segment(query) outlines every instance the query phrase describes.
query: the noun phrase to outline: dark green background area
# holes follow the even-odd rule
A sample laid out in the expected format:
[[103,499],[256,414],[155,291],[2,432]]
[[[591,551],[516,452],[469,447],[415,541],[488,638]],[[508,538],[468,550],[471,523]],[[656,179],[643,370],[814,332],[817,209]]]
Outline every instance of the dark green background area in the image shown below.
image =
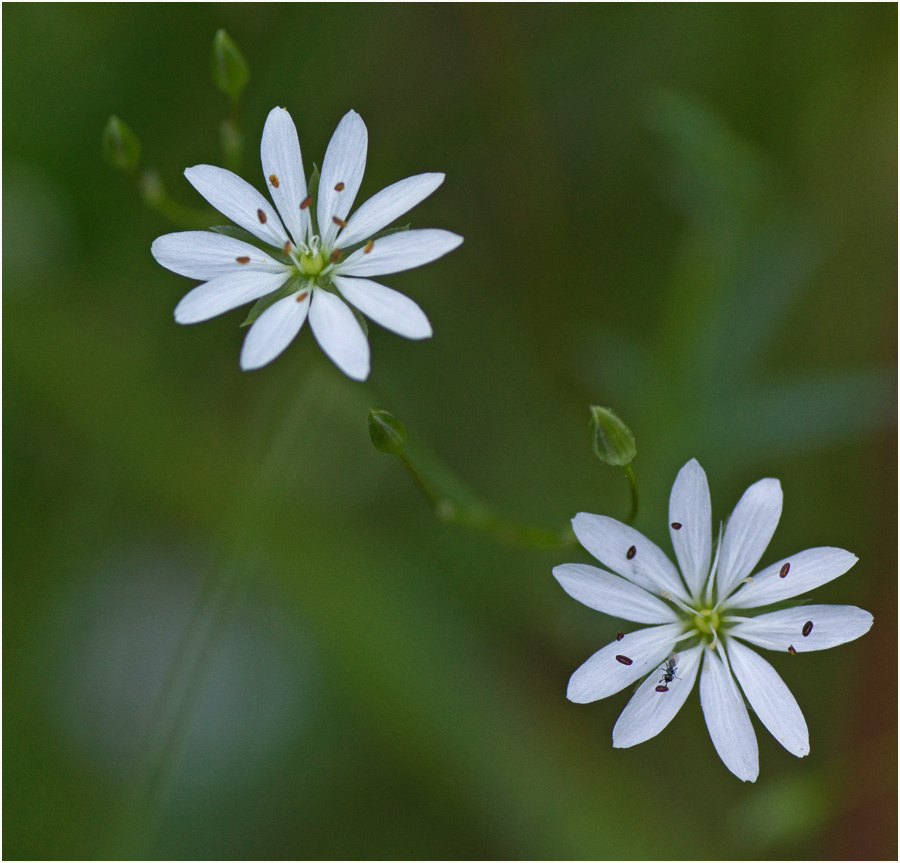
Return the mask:
[[[897,9],[891,5],[42,5],[3,6],[4,706],[4,856],[10,858],[708,858],[896,859],[896,557]],[[509,548],[437,521],[396,460],[371,448],[365,422],[370,405],[397,413],[409,432],[506,518],[560,530],[578,510],[625,517],[629,496],[623,474],[596,462],[587,436],[588,404],[611,404],[634,429],[642,507],[635,526],[670,552],[665,520],[669,488],[680,465],[695,456],[709,474],[715,521],[726,518],[746,485],[766,475],[781,478],[785,512],[763,564],[811,546],[839,545],[861,558],[848,574],[815,592],[812,601],[856,604],[875,614],[871,633],[832,652],[769,657],[798,699],[810,727],[811,755],[795,760],[758,723],[760,779],[744,786],[721,765],[707,734],[696,694],[660,736],[631,750],[613,750],[610,732],[629,692],[584,707],[565,701],[568,675],[624,625],[574,603],[550,576],[554,564],[587,560],[586,554]],[[446,227],[465,236],[463,247],[435,265],[384,279],[419,302],[434,325],[434,339],[413,344],[370,325],[373,376],[362,386],[341,376],[304,330],[284,355],[259,373],[239,371],[240,310],[195,327],[175,326],[171,310],[192,283],[154,264],[149,243],[172,228],[101,160],[100,133],[111,113],[130,124],[175,200],[202,204],[180,172],[193,163],[222,164],[217,131],[228,105],[209,80],[209,44],[220,26],[241,46],[252,73],[243,101],[246,178],[262,188],[257,145],[267,111],[283,104],[296,120],[307,169],[319,162],[339,117],[355,108],[369,127],[369,162],[359,200],[414,172],[444,170],[447,182],[409,216],[414,227]]]

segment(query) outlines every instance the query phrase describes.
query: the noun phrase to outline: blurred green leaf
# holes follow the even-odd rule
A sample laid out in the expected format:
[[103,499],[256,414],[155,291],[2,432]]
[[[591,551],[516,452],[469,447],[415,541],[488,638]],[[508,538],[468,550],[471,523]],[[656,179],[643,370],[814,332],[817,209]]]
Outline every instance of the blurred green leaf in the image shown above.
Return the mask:
[[140,142],[134,131],[116,116],[111,116],[104,129],[102,136],[102,146],[105,159],[113,168],[128,173],[132,172],[139,162],[141,149]]
[[246,61],[234,42],[224,29],[220,29],[215,35],[212,48],[211,65],[211,75],[216,86],[236,103],[249,80],[249,68]]

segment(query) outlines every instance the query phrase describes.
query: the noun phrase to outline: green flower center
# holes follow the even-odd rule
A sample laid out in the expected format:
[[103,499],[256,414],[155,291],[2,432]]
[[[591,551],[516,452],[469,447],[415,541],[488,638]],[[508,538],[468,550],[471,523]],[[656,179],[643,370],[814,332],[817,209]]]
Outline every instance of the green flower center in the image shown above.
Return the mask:
[[695,611],[693,621],[694,625],[704,638],[711,639],[714,632],[720,632],[722,623],[718,610],[711,608],[706,608]]
[[318,250],[314,255],[301,254],[299,261],[299,267],[302,275],[308,278],[314,278],[320,274],[325,267],[326,263],[325,256]]

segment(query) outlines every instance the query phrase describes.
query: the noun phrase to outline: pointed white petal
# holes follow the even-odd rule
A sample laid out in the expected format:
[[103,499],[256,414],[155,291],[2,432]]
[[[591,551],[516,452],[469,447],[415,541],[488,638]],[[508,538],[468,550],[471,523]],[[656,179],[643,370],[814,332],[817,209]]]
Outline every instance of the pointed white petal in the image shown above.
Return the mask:
[[699,646],[677,655],[676,679],[666,684],[669,691],[659,693],[655,688],[661,684],[662,672],[650,674],[630,700],[619,717],[613,729],[613,747],[626,748],[644,742],[660,733],[676,715],[694,686],[703,649]]
[[288,277],[288,273],[273,273],[242,271],[219,276],[195,288],[183,297],[174,310],[174,317],[178,324],[190,324],[204,321],[248,303],[276,290],[284,284]]
[[783,497],[780,482],[776,479],[767,478],[759,481],[749,487],[738,502],[727,523],[723,539],[719,564],[716,576],[719,596],[726,596],[739,581],[751,573],[768,545],[780,519]]
[[330,249],[340,227],[333,219],[345,220],[353,204],[364,174],[367,151],[367,130],[359,114],[351,110],[341,120],[330,141],[324,158],[318,191],[317,213],[319,231],[326,248]]
[[829,547],[822,547],[806,550],[768,566],[753,576],[751,581],[741,586],[727,601],[727,608],[749,608],[767,605],[803,594],[836,578],[848,571],[859,560],[855,555],[842,549]]
[[[572,674],[568,685],[567,698],[576,703],[587,703],[607,697],[624,688],[652,670],[671,654],[676,640],[682,629],[681,624],[667,624],[643,629],[626,634],[621,641],[615,641],[595,653]],[[617,655],[631,660],[631,664],[625,664],[616,659]]]
[[595,567],[581,564],[565,564],[553,568],[553,575],[568,594],[586,606],[621,619],[642,623],[656,624],[674,622],[679,619],[677,614],[665,603],[645,590],[617,576]]
[[199,165],[185,169],[185,176],[198,192],[218,211],[249,232],[280,250],[288,240],[288,236],[271,204],[251,185],[230,171],[210,165]]
[[783,747],[796,757],[803,757],[809,753],[809,740],[807,726],[801,710],[791,692],[772,666],[758,654],[733,639],[729,639],[727,652],[732,669],[751,706],[763,724]]
[[368,279],[335,276],[332,280],[345,299],[365,315],[386,329],[409,339],[422,339],[431,337],[432,331],[430,323],[421,308],[412,300],[400,293]]
[[370,368],[369,345],[365,334],[348,306],[336,295],[319,289],[314,291],[309,315],[311,328],[318,343],[327,356],[349,377],[356,380],[365,380],[368,376]]
[[370,237],[410,210],[436,190],[441,184],[446,176],[442,173],[427,173],[413,176],[397,182],[381,190],[359,207],[349,220],[336,242],[339,247],[346,248]]
[[579,541],[584,548],[607,567],[637,585],[659,596],[665,591],[684,601],[690,599],[677,570],[668,558],[656,545],[632,528],[609,517],[579,512],[572,520],[573,529]]
[[366,252],[364,247],[356,251],[336,267],[340,275],[351,276],[377,276],[408,270],[431,262],[451,252],[463,242],[463,237],[441,229],[414,229],[391,234],[374,241],[371,251]]
[[275,302],[256,319],[245,337],[240,356],[240,365],[243,370],[248,371],[263,367],[280,355],[297,335],[306,319],[310,303],[310,291],[305,289]]
[[268,190],[277,207],[283,221],[296,243],[306,242],[307,237],[308,209],[300,210],[300,203],[308,196],[299,141],[294,123],[286,109],[276,107],[271,110],[267,118],[261,141],[261,161]]
[[705,719],[714,747],[727,768],[742,781],[755,781],[758,776],[758,749],[757,742],[745,704],[730,671],[713,651],[706,649],[700,684],[700,700]]
[[199,231],[187,231],[164,235],[153,241],[150,252],[158,263],[171,271],[190,278],[208,280],[227,273],[239,271],[243,269],[270,272],[287,272],[285,266],[251,244],[215,232]]
[[808,605],[766,613],[738,623],[731,628],[729,635],[745,640],[763,648],[785,652],[790,645],[798,653],[831,648],[858,638],[869,631],[874,619],[869,612],[853,606],[843,605]]
[[[692,595],[698,597],[704,585],[710,568],[712,534],[711,529],[711,505],[707,478],[703,469],[695,459],[691,459],[678,473],[670,495],[669,510],[670,534],[679,566]],[[676,529],[671,525],[681,525]]]

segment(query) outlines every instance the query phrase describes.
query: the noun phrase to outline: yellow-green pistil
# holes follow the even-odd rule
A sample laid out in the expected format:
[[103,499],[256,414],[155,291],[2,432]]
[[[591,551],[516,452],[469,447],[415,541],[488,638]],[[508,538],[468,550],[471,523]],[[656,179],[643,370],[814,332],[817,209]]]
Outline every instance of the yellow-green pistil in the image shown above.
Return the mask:
[[301,254],[299,261],[299,267],[303,276],[309,278],[314,278],[320,274],[326,265],[326,261],[321,251],[317,251],[314,255],[306,254]]
[[721,619],[718,610],[711,608],[707,608],[695,611],[693,622],[702,637],[713,639],[721,626]]

